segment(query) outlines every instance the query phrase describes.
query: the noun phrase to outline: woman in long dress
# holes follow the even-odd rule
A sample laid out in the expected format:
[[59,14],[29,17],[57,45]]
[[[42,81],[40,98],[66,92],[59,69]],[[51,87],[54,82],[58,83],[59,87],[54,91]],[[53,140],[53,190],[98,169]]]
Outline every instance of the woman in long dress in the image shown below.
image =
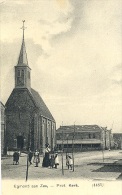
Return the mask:
[[45,154],[42,165],[43,167],[47,167],[50,166],[50,159],[49,158],[50,148],[49,143],[47,146],[46,144]]

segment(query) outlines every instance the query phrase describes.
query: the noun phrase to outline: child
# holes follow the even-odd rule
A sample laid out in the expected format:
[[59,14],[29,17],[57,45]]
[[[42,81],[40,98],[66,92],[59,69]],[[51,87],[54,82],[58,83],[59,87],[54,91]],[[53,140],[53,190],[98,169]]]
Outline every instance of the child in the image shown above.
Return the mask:
[[68,167],[69,170],[69,162],[68,153],[66,156],[66,164]]
[[38,167],[38,163],[40,162],[39,156],[39,152],[36,150],[34,154],[34,159],[36,163],[36,167]]
[[55,157],[55,167],[57,170],[57,165],[59,165],[59,163],[58,154],[56,152]]
[[52,169],[55,164],[55,159],[54,154],[51,155],[50,164],[50,169],[52,166]]
[[19,165],[19,155],[18,151],[15,151],[13,155],[13,166],[15,162],[16,164],[17,166],[17,162]]

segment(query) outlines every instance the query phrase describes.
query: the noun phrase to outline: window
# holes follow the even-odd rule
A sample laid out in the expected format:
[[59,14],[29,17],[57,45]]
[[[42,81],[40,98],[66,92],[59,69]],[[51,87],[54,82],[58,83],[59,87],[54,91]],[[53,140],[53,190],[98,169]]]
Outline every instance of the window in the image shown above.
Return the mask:
[[20,70],[18,70],[17,76],[20,77]]
[[23,79],[24,77],[24,70],[22,70],[21,75]]
[[30,72],[28,70],[28,77],[30,80]]
[[17,75],[17,85],[20,86],[24,85],[24,70],[18,70]]

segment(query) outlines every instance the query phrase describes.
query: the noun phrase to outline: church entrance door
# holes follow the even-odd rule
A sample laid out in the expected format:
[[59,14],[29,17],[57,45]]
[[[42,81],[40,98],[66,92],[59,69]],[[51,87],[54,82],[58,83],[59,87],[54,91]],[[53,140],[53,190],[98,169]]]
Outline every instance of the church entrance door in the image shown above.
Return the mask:
[[17,148],[22,149],[23,149],[24,144],[24,140],[23,136],[17,136]]

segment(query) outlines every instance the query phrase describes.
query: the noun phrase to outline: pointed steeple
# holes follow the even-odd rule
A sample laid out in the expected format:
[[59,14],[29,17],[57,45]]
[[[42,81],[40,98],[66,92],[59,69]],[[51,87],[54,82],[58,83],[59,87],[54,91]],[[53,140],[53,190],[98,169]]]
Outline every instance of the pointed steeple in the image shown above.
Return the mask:
[[24,19],[22,28],[23,30],[23,36],[21,48],[19,57],[17,66],[15,66],[15,88],[20,88],[18,89],[27,88],[31,93],[31,69],[28,65],[28,62],[27,57],[25,44],[24,39],[24,31],[26,27],[24,27],[24,23],[25,21]]
[[26,27],[24,27],[24,24],[25,20],[24,19],[22,28],[23,30],[23,35],[22,44],[19,57],[18,62],[18,64],[16,65],[21,66],[28,66],[28,63],[26,49],[24,39],[24,29],[25,31]]

